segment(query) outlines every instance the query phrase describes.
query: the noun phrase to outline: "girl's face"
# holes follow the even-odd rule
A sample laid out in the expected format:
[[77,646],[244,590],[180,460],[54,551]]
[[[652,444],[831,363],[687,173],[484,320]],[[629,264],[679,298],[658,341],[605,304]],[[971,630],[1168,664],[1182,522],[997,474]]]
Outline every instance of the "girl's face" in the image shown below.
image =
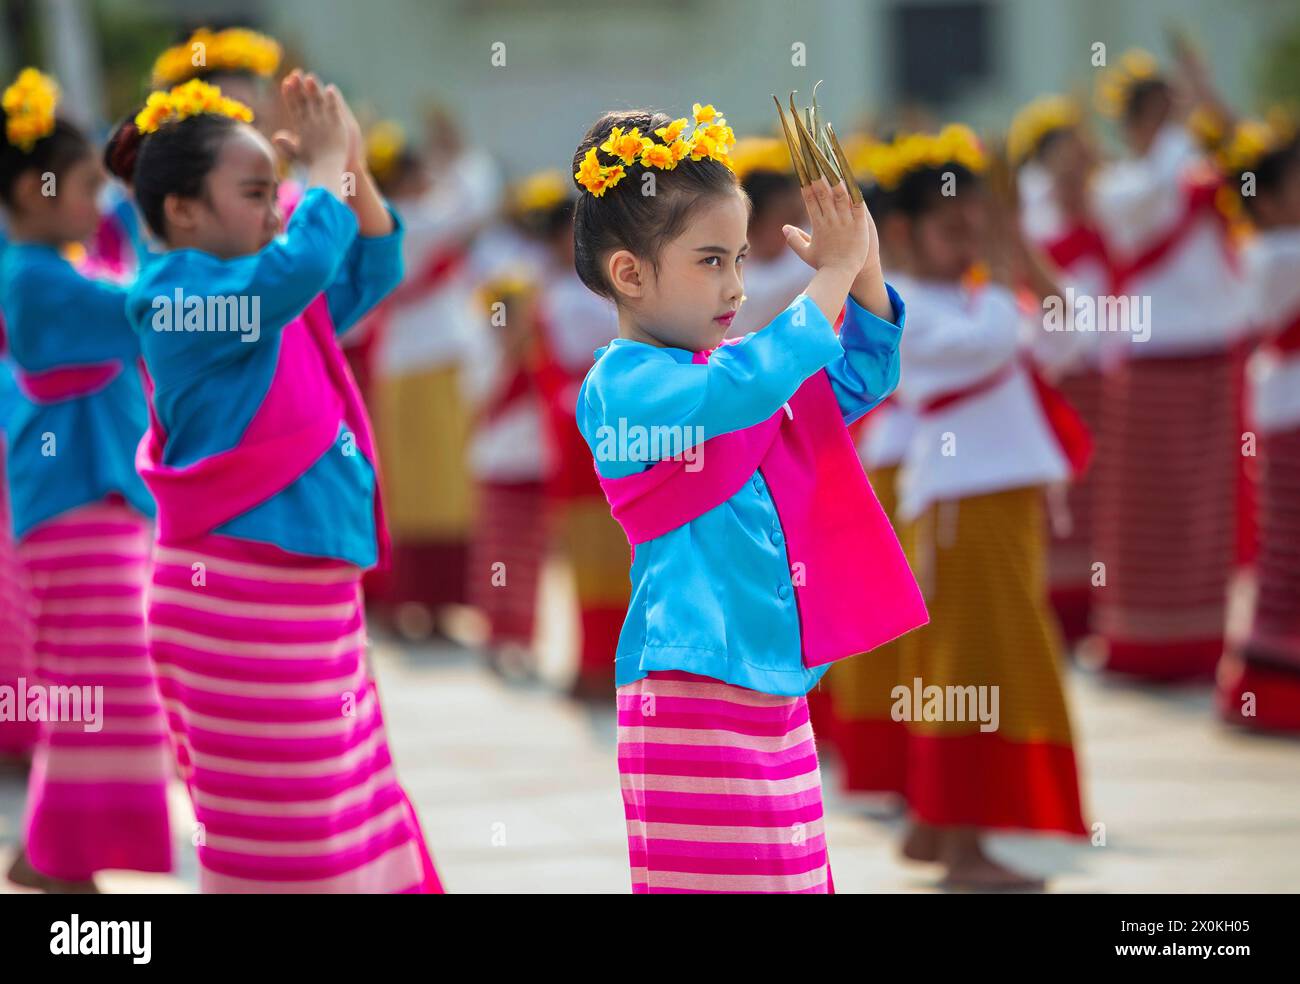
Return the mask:
[[1290,162],[1277,186],[1271,192],[1259,194],[1255,201],[1254,217],[1257,225],[1263,228],[1293,228],[1300,227],[1300,153]]
[[94,234],[101,220],[98,199],[105,177],[99,162],[92,156],[86,155],[64,168],[50,180],[33,169],[20,175],[15,186],[15,215],[13,219],[13,231],[22,238],[54,245],[84,241]]
[[276,196],[277,182],[274,152],[265,137],[249,125],[240,125],[223,141],[214,166],[205,180],[203,193],[197,198],[170,197],[166,203],[169,245],[175,248],[195,248],[226,259],[252,254],[268,245],[281,230],[282,218]]
[[915,274],[928,280],[957,281],[979,258],[980,232],[983,225],[983,196],[968,194],[941,198],[921,215],[911,220],[910,259]]
[[1058,188],[1079,188],[1084,185],[1097,163],[1096,155],[1091,145],[1078,130],[1073,128],[1056,137],[1043,154],[1042,163]]
[[662,248],[657,268],[623,249],[609,257],[610,278],[623,306],[646,336],[642,341],[694,351],[712,349],[722,341],[739,307],[743,293],[742,263],[750,247],[747,240],[748,208],[739,191],[703,202],[692,214],[682,234]]

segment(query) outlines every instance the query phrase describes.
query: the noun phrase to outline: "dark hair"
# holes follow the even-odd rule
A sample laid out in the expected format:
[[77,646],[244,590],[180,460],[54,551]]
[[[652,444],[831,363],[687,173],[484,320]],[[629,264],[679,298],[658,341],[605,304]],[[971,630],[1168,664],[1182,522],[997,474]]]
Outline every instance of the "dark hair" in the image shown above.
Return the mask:
[[[1254,175],[1254,195],[1241,197],[1246,213],[1253,218],[1257,216],[1259,196],[1277,191],[1293,168],[1300,168],[1300,135],[1264,154],[1248,171]],[[1242,178],[1246,171],[1239,171],[1229,176],[1235,192],[1240,196],[1242,188]]]
[[[83,159],[92,155],[92,147],[86,137],[74,124],[58,117],[50,134],[36,141],[27,153],[0,137],[0,201],[12,208],[14,186],[21,175],[29,170],[58,174]],[[4,127],[3,114],[0,110],[0,127]]]
[[893,190],[888,190],[875,183],[861,185],[865,203],[874,221],[878,224],[897,209],[897,192]]
[[797,178],[791,173],[759,168],[750,172],[741,183],[744,190],[751,202],[752,217],[762,216],[771,206],[773,201],[799,188]]
[[1171,92],[1168,82],[1158,76],[1138,80],[1130,85],[1126,91],[1122,112],[1122,120],[1126,123],[1131,123],[1147,113],[1149,109],[1157,100],[1170,98]]
[[979,177],[966,167],[955,162],[940,165],[928,166],[907,173],[892,194],[892,202],[901,214],[910,219],[916,219],[940,205],[948,197],[942,193],[946,174],[952,174],[959,188],[968,184],[978,185]]
[[1030,160],[1041,161],[1047,156],[1051,147],[1055,146],[1065,137],[1073,132],[1075,128],[1069,125],[1053,127],[1040,138],[1030,155]]
[[142,135],[136,126],[133,114],[120,123],[111,136],[104,150],[104,164],[109,171],[133,189],[134,196],[149,228],[158,238],[165,238],[164,201],[169,194],[193,198],[201,196],[207,176],[215,165],[221,144],[242,123],[226,116],[205,113],[165,124],[153,133]]
[[[598,198],[579,185],[579,195],[574,211],[575,269],[580,279],[591,291],[614,300],[618,300],[602,269],[602,258],[612,251],[625,249],[648,260],[657,271],[657,259],[663,247],[681,233],[690,212],[704,199],[731,193],[745,194],[732,171],[725,164],[707,157],[695,162],[688,157],[681,160],[672,170],[650,169],[638,162],[627,166],[621,182]],[[575,152],[571,172],[577,172],[589,149],[604,143],[615,126],[627,131],[636,127],[644,137],[663,143],[653,132],[673,122],[665,113],[646,110],[607,112],[588,130]],[[642,194],[642,177],[648,170],[655,173],[655,194]],[[613,159],[608,154],[602,163],[609,164]]]

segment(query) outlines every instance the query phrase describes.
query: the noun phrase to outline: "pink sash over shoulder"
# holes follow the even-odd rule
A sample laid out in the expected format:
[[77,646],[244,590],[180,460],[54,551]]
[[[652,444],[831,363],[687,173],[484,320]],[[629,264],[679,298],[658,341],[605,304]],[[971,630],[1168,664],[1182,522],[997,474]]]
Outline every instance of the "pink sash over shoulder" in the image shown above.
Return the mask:
[[[800,622],[804,666],[811,668],[878,647],[929,621],[924,601],[897,538],[864,473],[825,371],[819,371],[804,382],[785,407],[757,425],[711,438],[701,445],[694,470],[681,458],[661,460],[642,472],[620,478],[599,480],[613,513],[633,546],[657,538],[729,500],[759,470],[770,490],[786,540]],[[697,353],[694,362],[706,362],[708,353]]]
[[[150,405],[150,426],[137,451],[137,468],[158,505],[157,538],[162,545],[172,545],[200,538],[227,521],[265,501],[296,480],[336,443],[340,421],[345,423],[356,437],[356,446],[374,466],[375,452],[368,418],[344,357],[336,344],[325,294],[318,295],[281,333],[279,357],[272,382],[260,406],[236,447],[181,468],[165,465],[162,460],[166,436]],[[378,493],[375,502],[380,564],[387,562],[389,541]]]

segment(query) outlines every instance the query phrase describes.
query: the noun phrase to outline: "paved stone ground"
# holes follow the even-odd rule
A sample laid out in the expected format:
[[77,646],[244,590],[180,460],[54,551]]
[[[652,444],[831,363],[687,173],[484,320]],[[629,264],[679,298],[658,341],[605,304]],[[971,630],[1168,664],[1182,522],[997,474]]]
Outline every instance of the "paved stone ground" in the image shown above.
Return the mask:
[[[488,672],[474,652],[451,646],[413,646],[380,640],[373,653],[398,771],[417,809],[449,892],[626,893],[630,888],[614,745],[613,709],[583,709],[557,695],[565,667],[560,645],[548,645],[542,682],[508,683]],[[1051,890],[1065,892],[1225,892],[1296,891],[1300,884],[1300,741],[1237,733],[1215,721],[1207,688],[1146,690],[1113,684],[1076,667],[1068,678],[1081,749],[1088,817],[1105,824],[1105,847],[1046,837],[996,837],[995,853],[1051,878]],[[899,861],[895,852],[900,822],[888,802],[838,795],[834,761],[825,763],[829,839],[837,889],[843,893],[936,891],[937,870]],[[107,891],[190,892],[197,885],[186,796],[178,786],[173,797],[179,871],[171,878],[108,872],[100,880]],[[0,865],[7,865],[21,822],[23,784],[16,774],[0,775]],[[548,623],[543,632],[553,644],[567,629]]]

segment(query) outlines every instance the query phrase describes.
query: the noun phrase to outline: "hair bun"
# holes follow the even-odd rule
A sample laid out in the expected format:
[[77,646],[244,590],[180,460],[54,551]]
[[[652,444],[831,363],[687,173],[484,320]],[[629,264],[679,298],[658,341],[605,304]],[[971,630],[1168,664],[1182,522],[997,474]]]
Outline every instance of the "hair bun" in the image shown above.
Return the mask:
[[107,170],[125,183],[131,184],[142,137],[132,114],[121,122],[110,137],[104,151],[104,164]]

